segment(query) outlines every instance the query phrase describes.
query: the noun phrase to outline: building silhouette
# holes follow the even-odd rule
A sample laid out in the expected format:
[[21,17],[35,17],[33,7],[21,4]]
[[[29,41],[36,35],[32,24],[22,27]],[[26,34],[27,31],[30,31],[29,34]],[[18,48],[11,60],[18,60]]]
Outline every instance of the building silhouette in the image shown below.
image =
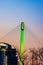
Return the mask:
[[16,55],[16,49],[12,49],[11,45],[8,44],[3,42],[0,42],[0,65],[18,65],[18,59]]

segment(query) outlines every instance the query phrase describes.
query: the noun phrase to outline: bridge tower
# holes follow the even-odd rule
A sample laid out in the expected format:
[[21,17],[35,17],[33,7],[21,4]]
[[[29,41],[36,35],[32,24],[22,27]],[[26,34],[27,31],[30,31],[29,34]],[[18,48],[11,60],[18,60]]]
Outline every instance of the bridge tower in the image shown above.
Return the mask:
[[23,59],[24,47],[24,25],[25,27],[24,22],[21,22],[21,28],[20,39],[20,65],[23,65]]

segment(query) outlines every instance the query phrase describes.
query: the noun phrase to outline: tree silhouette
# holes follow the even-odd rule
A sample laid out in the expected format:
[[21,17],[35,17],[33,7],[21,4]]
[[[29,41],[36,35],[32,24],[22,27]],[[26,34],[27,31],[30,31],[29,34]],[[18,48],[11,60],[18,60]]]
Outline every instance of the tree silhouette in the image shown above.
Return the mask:
[[[23,58],[23,61],[24,65],[43,65],[43,47],[36,49],[35,48],[29,49],[24,51],[23,56],[24,54]],[[19,65],[20,57],[20,53],[18,49],[17,49],[18,61],[19,59],[18,63]],[[27,54],[27,52],[28,52],[28,53]]]

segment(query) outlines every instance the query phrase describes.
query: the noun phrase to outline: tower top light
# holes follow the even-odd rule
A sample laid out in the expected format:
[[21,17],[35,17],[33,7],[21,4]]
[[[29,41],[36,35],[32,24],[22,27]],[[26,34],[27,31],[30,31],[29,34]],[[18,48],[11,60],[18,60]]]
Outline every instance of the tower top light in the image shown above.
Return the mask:
[[21,22],[21,30],[24,30],[24,22]]

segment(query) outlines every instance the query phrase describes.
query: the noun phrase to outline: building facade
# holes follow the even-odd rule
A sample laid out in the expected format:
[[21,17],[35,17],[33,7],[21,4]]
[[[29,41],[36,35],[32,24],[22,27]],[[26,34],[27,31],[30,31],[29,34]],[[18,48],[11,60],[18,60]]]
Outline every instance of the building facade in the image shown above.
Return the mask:
[[18,58],[16,56],[16,49],[12,49],[11,45],[8,44],[3,42],[0,42],[0,65],[18,65]]

